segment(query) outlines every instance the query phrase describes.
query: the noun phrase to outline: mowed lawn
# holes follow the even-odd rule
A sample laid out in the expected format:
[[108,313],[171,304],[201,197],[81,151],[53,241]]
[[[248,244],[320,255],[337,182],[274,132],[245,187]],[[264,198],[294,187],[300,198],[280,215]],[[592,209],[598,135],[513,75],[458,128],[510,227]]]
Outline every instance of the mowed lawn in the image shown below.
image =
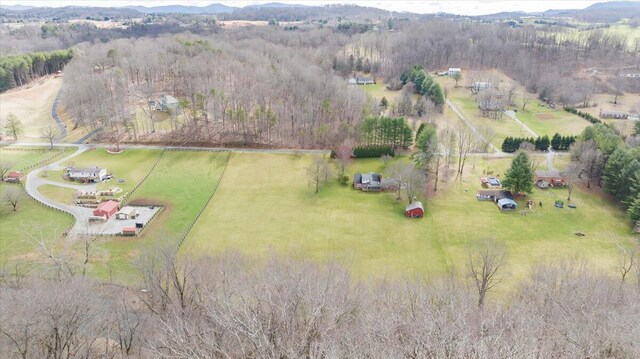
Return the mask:
[[[44,260],[35,250],[36,242],[44,238],[47,242],[59,240],[61,234],[73,225],[73,220],[70,216],[43,206],[39,204],[28,196],[21,185],[15,184],[0,183],[0,237],[0,260],[6,260],[10,263],[34,261],[40,261]],[[57,150],[52,151],[44,150],[18,150],[5,147],[0,150],[0,159],[13,165],[12,170],[18,170],[47,159],[57,154]],[[8,205],[4,199],[7,190],[16,190],[20,192],[20,199],[15,213],[12,206]],[[74,148],[68,148],[64,150],[71,153]]]
[[[65,151],[66,154],[71,154],[76,148],[72,148],[56,149],[52,150],[40,148],[34,148],[2,147],[0,150],[0,161],[11,164],[11,170],[14,171],[25,169],[25,168],[40,162],[51,158],[56,155],[61,151]],[[59,159],[65,156],[63,154]]]
[[592,124],[588,121],[576,115],[570,113],[561,108],[559,109],[550,109],[542,103],[536,100],[532,101],[525,107],[526,111],[521,111],[522,106],[520,98],[516,102],[518,111],[516,117],[524,123],[540,136],[548,135],[550,138],[556,133],[565,136],[579,135],[585,128]]
[[[334,179],[316,195],[307,182],[305,170],[310,160],[309,156],[233,153],[218,191],[182,247],[183,253],[214,254],[229,250],[238,250],[257,259],[267,259],[274,253],[323,261],[338,261],[350,267],[356,275],[392,276],[397,275],[437,275],[449,270],[464,271],[468,248],[483,239],[490,238],[505,241],[511,250],[510,263],[507,269],[511,279],[519,278],[527,272],[531,265],[550,259],[582,256],[599,269],[610,270],[616,254],[616,243],[628,244],[632,237],[629,223],[623,211],[601,197],[576,190],[573,197],[578,209],[557,209],[552,206],[554,199],[566,199],[566,190],[536,191],[529,197],[536,203],[543,201],[542,209],[538,206],[526,216],[518,212],[501,213],[492,202],[478,202],[475,196],[482,170],[493,170],[497,174],[504,173],[510,159],[475,159],[463,181],[441,186],[437,194],[425,202],[427,214],[424,219],[408,219],[403,216],[405,201],[396,202],[393,193],[365,193],[338,185]],[[349,171],[378,171],[383,166],[379,160],[356,160]],[[527,201],[518,200],[522,209]],[[577,232],[585,233],[584,237],[575,236]]]
[[[151,168],[161,154],[161,150],[126,150],[119,154],[110,154],[105,149],[97,148],[82,153],[62,165],[66,166],[85,167],[99,167],[106,168],[109,173],[113,174],[114,178],[107,182],[102,182],[97,185],[97,189],[107,189],[115,187],[121,188],[124,193],[131,191],[149,172]],[[62,182],[66,182],[62,177],[62,171],[48,171],[48,179]],[[125,181],[118,184],[118,179],[122,179]],[[76,182],[67,182],[69,183],[80,184]]]
[[[450,91],[448,99],[455,104],[458,108],[475,127],[483,133],[491,133],[491,143],[500,148],[505,138],[510,136],[514,137],[529,136],[529,132],[524,129],[513,120],[506,115],[496,119],[484,117],[478,107],[477,103],[474,101],[473,96],[469,90],[462,88],[455,88]],[[451,111],[449,108],[447,111]]]
[[114,278],[124,281],[130,281],[137,276],[133,263],[143,249],[165,241],[175,242],[196,217],[218,185],[229,154],[223,153],[180,151],[167,151],[151,174],[131,197],[130,204],[158,204],[164,206],[163,210],[156,216],[140,237],[107,237],[97,243],[95,249],[95,259],[92,266],[92,273],[100,278],[107,279],[110,270]]
[[74,224],[72,216],[44,207],[29,197],[20,185],[0,183],[0,198],[4,198],[5,194],[8,190],[19,190],[21,195],[16,212],[3,201],[0,206],[0,260],[6,260],[10,263],[33,261],[45,261],[44,257],[38,254],[36,248],[36,243],[41,240],[51,243],[57,241],[65,230],[69,229]]

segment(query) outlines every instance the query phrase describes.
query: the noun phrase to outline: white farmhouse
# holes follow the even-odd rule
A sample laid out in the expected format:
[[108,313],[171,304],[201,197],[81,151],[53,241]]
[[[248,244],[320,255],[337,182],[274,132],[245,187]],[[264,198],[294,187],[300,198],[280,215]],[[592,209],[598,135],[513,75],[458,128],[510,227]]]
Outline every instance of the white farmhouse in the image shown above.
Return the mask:
[[449,68],[447,72],[450,77],[454,76],[454,75],[462,73],[460,68]]
[[83,182],[99,182],[103,181],[106,177],[107,173],[106,169],[97,167],[91,168],[81,168],[69,167],[64,171],[66,171],[66,175],[69,180],[73,180]]

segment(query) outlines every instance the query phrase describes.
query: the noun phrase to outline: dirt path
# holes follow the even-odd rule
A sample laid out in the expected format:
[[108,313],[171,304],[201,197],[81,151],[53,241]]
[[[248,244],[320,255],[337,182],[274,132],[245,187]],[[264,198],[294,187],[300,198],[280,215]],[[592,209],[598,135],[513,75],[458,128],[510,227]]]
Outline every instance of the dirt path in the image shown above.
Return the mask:
[[504,111],[504,112],[507,116],[513,120],[532,135],[535,138],[539,137],[535,132],[520,120],[517,117],[515,112],[511,110],[506,110],[508,111]]
[[486,139],[478,130],[464,115],[457,107],[454,103],[447,99],[446,102],[447,104],[453,111],[472,131],[479,139],[485,143],[494,151],[495,151],[495,155],[500,156],[504,156],[505,154]]

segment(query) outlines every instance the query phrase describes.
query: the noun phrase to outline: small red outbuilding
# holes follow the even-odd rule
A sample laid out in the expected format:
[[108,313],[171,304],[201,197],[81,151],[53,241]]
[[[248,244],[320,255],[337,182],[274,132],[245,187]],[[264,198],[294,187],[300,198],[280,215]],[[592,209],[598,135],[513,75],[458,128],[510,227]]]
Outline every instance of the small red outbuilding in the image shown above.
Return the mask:
[[103,202],[93,211],[93,215],[96,216],[106,217],[107,219],[118,211],[119,207],[119,202],[111,200],[108,201],[104,202]]
[[405,214],[407,217],[418,218],[422,218],[424,215],[424,209],[422,203],[418,201],[415,201],[407,206],[405,209]]
[[14,172],[10,172],[6,175],[5,180],[7,182],[13,183],[17,183],[21,182],[22,177],[22,173],[18,171]]

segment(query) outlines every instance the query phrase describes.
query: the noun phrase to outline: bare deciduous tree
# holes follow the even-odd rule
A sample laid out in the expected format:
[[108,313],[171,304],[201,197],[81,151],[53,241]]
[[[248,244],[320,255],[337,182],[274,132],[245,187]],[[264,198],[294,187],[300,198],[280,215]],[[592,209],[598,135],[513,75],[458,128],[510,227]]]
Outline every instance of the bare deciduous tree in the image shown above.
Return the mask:
[[53,148],[53,144],[56,138],[57,131],[56,127],[50,124],[45,126],[40,129],[41,136],[49,141],[50,145],[50,150],[54,149]]
[[487,293],[492,290],[496,286],[502,282],[502,278],[499,273],[507,263],[508,250],[504,244],[493,240],[483,240],[477,248],[472,249],[468,257],[468,269],[469,275],[476,287],[478,294],[478,306],[483,308]]
[[311,162],[307,168],[307,177],[309,184],[313,185],[315,189],[315,193],[318,193],[321,183],[326,183],[331,174],[331,168],[327,160],[322,156],[314,156]]
[[335,148],[335,156],[338,161],[340,168],[340,175],[344,174],[348,165],[352,159],[353,155],[353,150],[355,146],[355,141],[349,138],[344,140],[340,145]]
[[14,166],[11,162],[0,159],[0,182],[3,181],[4,181],[4,177],[10,169]]
[[625,247],[617,243],[619,254],[617,263],[614,268],[620,274],[621,280],[621,285],[623,285],[627,276],[631,271],[635,269],[638,258],[637,258],[639,250],[635,247]]
[[11,206],[13,211],[16,212],[18,208],[18,205],[22,197],[22,190],[17,188],[13,186],[9,188],[5,192],[4,196],[4,200],[5,204]]

